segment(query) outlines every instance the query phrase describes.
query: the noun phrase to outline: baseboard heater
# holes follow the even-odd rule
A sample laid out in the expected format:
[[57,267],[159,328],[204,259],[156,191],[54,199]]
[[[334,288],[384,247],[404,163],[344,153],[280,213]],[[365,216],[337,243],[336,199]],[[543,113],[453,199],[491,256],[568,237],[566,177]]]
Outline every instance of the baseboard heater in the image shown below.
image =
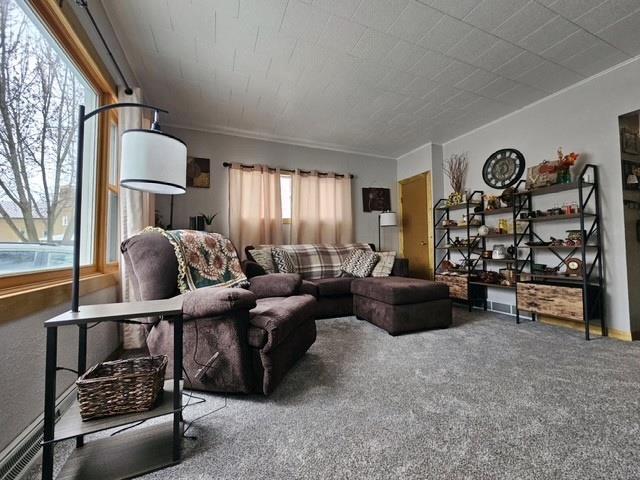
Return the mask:
[[[0,480],[19,480],[25,477],[32,466],[41,455],[41,443],[43,439],[43,431],[44,419],[42,414],[34,421],[27,428],[0,453]],[[56,407],[56,420],[70,407],[76,394],[76,390],[75,385],[72,385],[61,395]]]

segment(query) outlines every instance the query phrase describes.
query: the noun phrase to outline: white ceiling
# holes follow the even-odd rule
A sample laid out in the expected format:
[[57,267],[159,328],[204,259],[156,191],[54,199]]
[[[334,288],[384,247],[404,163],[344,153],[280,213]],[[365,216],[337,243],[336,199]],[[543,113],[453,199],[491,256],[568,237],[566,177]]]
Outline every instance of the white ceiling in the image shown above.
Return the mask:
[[272,138],[395,157],[429,141],[441,143],[624,61],[640,53],[640,0],[208,0],[101,0],[147,99],[172,111],[165,123],[219,131],[242,132]]

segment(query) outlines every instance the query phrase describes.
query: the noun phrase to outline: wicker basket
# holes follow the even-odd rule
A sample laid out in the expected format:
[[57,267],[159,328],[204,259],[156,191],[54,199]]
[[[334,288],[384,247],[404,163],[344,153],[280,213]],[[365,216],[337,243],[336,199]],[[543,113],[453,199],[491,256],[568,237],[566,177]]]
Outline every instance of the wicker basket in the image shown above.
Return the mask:
[[168,360],[165,355],[149,357],[144,357],[100,363],[92,367],[75,382],[78,388],[78,399],[82,419],[87,420],[96,418],[150,410],[154,407],[159,395],[163,390],[165,372]]

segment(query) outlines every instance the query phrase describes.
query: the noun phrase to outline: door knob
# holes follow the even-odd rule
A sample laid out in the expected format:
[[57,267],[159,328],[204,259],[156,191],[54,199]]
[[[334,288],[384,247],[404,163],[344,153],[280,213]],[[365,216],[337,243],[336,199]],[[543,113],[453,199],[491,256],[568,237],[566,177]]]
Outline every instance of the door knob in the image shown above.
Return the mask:
[[426,246],[427,244],[427,242],[425,241],[421,241],[420,244],[422,246]]

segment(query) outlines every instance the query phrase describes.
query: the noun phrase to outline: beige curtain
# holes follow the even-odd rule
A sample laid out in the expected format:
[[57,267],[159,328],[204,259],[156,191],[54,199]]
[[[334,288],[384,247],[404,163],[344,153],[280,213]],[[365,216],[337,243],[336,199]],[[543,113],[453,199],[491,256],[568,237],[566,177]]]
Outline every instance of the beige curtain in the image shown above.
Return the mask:
[[353,239],[353,220],[350,175],[338,176],[332,173],[320,176],[317,172],[303,173],[297,170],[292,176],[292,203],[291,244],[310,243],[323,243],[340,244],[351,243]]
[[[121,188],[119,193],[120,215],[120,231],[122,240],[129,238],[139,232],[147,226],[154,224],[155,210],[154,195],[125,188]],[[135,128],[148,128],[148,121],[143,116],[144,111],[138,108],[124,108],[118,110],[118,120],[119,138],[125,130]],[[143,347],[145,343],[145,331],[142,326],[134,325],[123,325],[123,345],[126,349]],[[121,293],[123,301],[134,300],[125,263],[120,261],[121,283]],[[142,97],[140,89],[135,89],[133,95],[129,95],[119,91],[118,102],[142,102]]]
[[257,165],[253,168],[243,168],[238,164],[232,164],[229,170],[229,227],[230,237],[241,257],[247,245],[270,244],[282,244],[282,217],[280,175],[280,169],[271,170],[265,166]]

